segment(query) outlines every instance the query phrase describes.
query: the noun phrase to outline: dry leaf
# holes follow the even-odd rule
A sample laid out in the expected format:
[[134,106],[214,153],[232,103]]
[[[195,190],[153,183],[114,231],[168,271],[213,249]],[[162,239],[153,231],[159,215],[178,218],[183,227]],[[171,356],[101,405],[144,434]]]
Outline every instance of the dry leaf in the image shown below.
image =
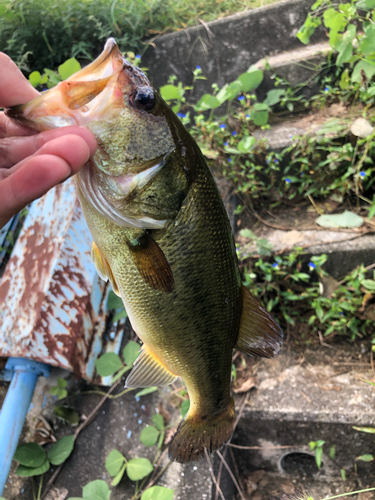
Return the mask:
[[233,392],[236,393],[244,393],[257,386],[257,381],[255,377],[251,376],[247,378],[241,378],[243,377],[238,378],[234,384],[233,388]]

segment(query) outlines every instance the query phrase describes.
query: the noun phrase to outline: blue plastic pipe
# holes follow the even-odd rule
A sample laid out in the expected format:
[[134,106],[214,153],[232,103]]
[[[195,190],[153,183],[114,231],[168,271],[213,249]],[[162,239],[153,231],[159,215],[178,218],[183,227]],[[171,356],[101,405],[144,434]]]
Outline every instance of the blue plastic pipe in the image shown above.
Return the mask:
[[50,371],[50,367],[42,363],[22,358],[9,358],[6,365],[5,369],[14,372],[0,413],[0,497],[2,494],[6,483],[13,458],[31,401],[37,380],[40,375],[48,376]]

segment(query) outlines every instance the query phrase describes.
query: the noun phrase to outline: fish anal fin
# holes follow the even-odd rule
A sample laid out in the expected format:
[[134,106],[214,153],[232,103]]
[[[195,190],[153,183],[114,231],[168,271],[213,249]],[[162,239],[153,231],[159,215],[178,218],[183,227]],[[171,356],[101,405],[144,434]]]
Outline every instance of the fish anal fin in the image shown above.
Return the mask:
[[173,274],[168,262],[163,252],[147,231],[145,231],[135,244],[128,243],[133,259],[140,273],[145,281],[151,288],[169,293],[173,290],[174,286]]
[[178,376],[169,371],[158,359],[158,358],[145,347],[144,347],[140,355],[135,362],[132,370],[126,381],[126,388],[140,388],[158,386],[164,386],[169,385],[175,381],[178,377]]
[[283,337],[282,331],[271,316],[252,295],[246,287],[242,286],[242,300],[243,302],[239,333],[235,347],[237,349],[248,354],[269,358],[273,357],[279,352]]
[[95,266],[96,270],[99,275],[105,282],[110,281],[113,291],[120,297],[120,293],[117,284],[113,275],[112,270],[108,262],[101,252],[93,240],[91,251],[91,258]]

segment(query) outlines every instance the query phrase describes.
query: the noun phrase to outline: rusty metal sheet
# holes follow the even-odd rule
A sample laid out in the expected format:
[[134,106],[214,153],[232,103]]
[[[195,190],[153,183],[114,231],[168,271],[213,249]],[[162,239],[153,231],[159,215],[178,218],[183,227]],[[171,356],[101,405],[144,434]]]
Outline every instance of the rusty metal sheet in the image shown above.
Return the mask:
[[0,356],[11,356],[26,357],[71,370],[77,375],[92,381],[94,376],[95,361],[103,350],[118,351],[121,340],[121,333],[103,345],[103,333],[105,328],[106,314],[105,305],[108,286],[98,276],[90,257],[92,239],[84,219],[77,197],[74,180],[70,180],[52,190],[39,200],[33,203],[0,283]]

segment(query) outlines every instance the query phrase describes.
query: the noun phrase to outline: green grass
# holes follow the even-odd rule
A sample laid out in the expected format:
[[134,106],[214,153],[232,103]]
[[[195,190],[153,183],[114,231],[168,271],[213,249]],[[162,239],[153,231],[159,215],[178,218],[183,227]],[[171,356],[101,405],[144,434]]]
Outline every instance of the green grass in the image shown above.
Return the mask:
[[181,29],[198,24],[202,20],[206,22],[249,9],[273,3],[278,0],[108,0],[34,0],[14,1],[0,0],[0,50],[6,53],[26,72],[48,68],[55,68],[68,58],[73,57],[89,60],[95,58],[102,49],[106,39],[111,36],[115,37],[123,51],[131,51],[142,54],[148,46],[147,41],[162,33]]

